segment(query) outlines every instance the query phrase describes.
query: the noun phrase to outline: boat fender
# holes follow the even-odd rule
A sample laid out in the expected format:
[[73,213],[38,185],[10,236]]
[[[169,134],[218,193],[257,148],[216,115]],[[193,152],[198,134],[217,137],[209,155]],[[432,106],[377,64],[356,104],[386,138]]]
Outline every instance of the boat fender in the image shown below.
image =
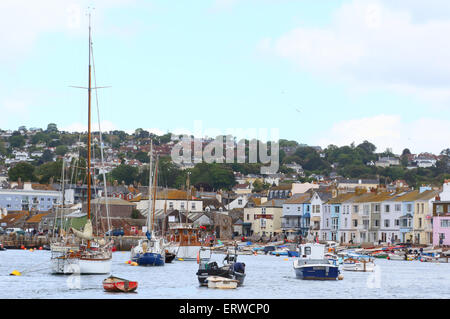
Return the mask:
[[21,276],[21,274],[18,270],[14,270],[14,271],[10,273],[10,275],[19,276]]
[[341,274],[338,275],[338,280],[343,280],[344,278],[345,277]]

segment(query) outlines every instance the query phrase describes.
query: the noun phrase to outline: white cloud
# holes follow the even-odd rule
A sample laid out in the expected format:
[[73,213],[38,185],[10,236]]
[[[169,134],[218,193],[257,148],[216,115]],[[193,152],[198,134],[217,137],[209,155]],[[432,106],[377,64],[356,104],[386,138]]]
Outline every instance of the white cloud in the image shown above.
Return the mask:
[[[426,19],[424,14],[419,15],[419,6],[424,13],[430,10],[429,4],[422,2],[421,6],[415,1],[414,11],[408,11],[408,7],[403,1],[403,5],[388,5],[386,1],[376,0],[355,0],[341,6],[335,13],[332,21],[329,26],[320,28],[300,27],[292,30],[272,41],[265,39],[258,44],[260,50],[267,50],[277,55],[291,60],[302,69],[331,78],[348,81],[355,87],[386,89],[405,94],[412,94],[442,108],[450,105],[450,42],[446,40],[450,31],[450,15],[429,15]],[[440,1],[443,7],[447,5]],[[272,43],[269,49],[267,43]]]
[[356,119],[346,120],[336,123],[328,130],[323,132],[322,135],[318,140],[318,144],[325,147],[331,144],[340,146],[349,145],[353,142],[357,145],[367,140],[377,146],[377,151],[381,152],[391,147],[395,153],[401,153],[403,149],[408,148],[413,152],[419,153],[428,151],[438,154],[444,149],[449,147],[450,125],[450,119],[437,119],[427,118],[411,121],[405,121],[400,115],[387,115],[383,114],[376,116]]

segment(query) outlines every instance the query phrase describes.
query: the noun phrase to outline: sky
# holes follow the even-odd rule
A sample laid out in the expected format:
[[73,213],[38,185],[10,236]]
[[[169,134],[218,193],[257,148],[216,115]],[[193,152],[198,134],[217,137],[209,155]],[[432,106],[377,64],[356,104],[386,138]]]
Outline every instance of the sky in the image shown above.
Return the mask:
[[408,147],[413,153],[428,152],[439,153],[450,146],[450,2],[446,0],[323,0],[319,1],[307,0],[85,0],[75,1],[53,0],[1,0],[0,8],[0,129],[16,129],[20,126],[46,128],[48,123],[56,123],[60,130],[83,131],[87,129],[87,92],[69,86],[88,86],[88,7],[92,8],[92,33],[96,86],[111,86],[98,91],[99,121],[94,102],[93,127],[103,131],[122,130],[129,132],[142,128],[158,134],[169,132],[211,136],[233,133],[239,137],[269,139],[281,138],[319,146],[358,144],[366,140],[375,144],[380,152],[390,148],[397,153]]

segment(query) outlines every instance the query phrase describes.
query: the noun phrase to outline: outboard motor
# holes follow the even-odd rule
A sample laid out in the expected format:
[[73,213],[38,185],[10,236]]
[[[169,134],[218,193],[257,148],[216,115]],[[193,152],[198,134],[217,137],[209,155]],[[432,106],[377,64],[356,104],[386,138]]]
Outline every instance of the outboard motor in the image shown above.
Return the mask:
[[245,273],[245,263],[236,262],[234,265],[234,271],[237,272],[241,273]]

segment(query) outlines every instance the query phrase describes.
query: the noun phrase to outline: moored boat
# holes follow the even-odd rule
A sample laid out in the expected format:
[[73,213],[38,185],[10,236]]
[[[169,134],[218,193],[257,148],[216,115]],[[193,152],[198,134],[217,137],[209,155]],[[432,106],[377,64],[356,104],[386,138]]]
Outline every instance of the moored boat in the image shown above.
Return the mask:
[[204,251],[203,257],[201,253],[202,249],[199,253],[198,258],[199,267],[196,274],[199,282],[201,286],[208,286],[208,277],[217,276],[237,280],[239,285],[243,285],[246,274],[245,273],[245,263],[241,263],[237,262],[237,255],[236,250],[227,254],[223,261],[223,266],[219,267],[218,263],[215,261],[210,262],[211,258],[211,252],[209,256],[205,255],[208,251]]
[[233,289],[237,288],[238,284],[238,280],[231,279],[223,277],[217,276],[211,276],[207,278],[207,282],[208,288],[225,289]]
[[375,264],[372,258],[367,258],[363,257],[350,257],[344,260],[343,265],[343,270],[347,271],[364,272],[373,272],[375,268]]
[[305,280],[335,280],[339,279],[340,272],[339,270],[339,266],[332,263],[325,256],[325,245],[315,243],[301,244],[298,249],[299,258],[295,260],[293,266],[295,271],[296,277]]
[[133,292],[137,289],[138,285],[139,284],[135,281],[130,281],[125,279],[112,276],[109,277],[103,280],[103,284],[104,290],[105,290],[109,292]]

